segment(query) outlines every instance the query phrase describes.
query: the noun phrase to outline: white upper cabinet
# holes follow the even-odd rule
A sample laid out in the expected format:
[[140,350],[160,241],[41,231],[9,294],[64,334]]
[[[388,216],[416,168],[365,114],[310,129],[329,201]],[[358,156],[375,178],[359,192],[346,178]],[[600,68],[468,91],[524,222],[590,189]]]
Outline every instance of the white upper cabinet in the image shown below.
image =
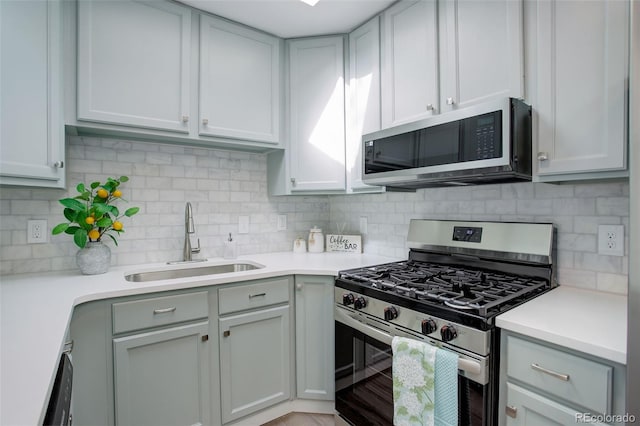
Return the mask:
[[531,26],[537,34],[527,34],[537,41],[537,50],[532,62],[537,78],[536,98],[534,102],[538,148],[537,174],[541,180],[549,181],[575,178],[608,177],[601,172],[622,171],[626,170],[627,134],[626,86],[628,79],[629,1],[541,1],[536,3],[537,25]]
[[0,184],[63,188],[65,184],[65,168],[64,125],[62,115],[61,28],[62,18],[60,1],[17,1],[1,0],[0,6]]
[[84,120],[188,133],[191,113],[189,109],[191,34],[191,9],[163,1],[79,1],[78,6],[78,47],[77,106],[78,120]]
[[509,97],[522,98],[524,93],[523,68],[523,4],[521,0],[480,1],[474,0],[442,0],[439,2],[440,63],[441,98],[440,103],[442,112],[464,107],[499,97]]
[[382,75],[382,128],[390,127],[406,122],[425,118],[438,109],[438,45],[437,4],[435,0],[419,0],[417,1],[401,1],[385,11],[383,15]]
[[279,139],[280,114],[280,42],[277,38],[225,21],[202,15],[200,27],[200,113],[199,134],[220,136],[277,143]]
[[290,191],[311,191],[346,190],[345,157],[345,112],[343,37],[335,36],[290,41],[288,45],[289,49],[289,79],[290,143],[289,147],[290,165]]
[[419,0],[399,2],[383,13],[382,127],[389,127],[475,104],[499,97],[523,97],[523,0]]
[[381,190],[381,188],[364,184],[362,180],[362,154],[363,150],[362,135],[381,129],[380,60],[380,18],[376,17],[349,34],[349,70],[346,114],[347,120],[347,142],[346,146],[347,184],[348,190],[354,192]]

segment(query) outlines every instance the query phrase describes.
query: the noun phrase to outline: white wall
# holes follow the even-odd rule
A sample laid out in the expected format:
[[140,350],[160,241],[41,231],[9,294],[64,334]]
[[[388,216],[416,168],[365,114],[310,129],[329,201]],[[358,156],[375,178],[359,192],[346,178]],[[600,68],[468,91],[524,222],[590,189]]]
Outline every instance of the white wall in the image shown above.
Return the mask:
[[[104,181],[109,176],[127,175],[131,180],[122,186],[123,196],[128,202],[117,204],[123,208],[137,206],[142,209],[136,216],[124,219],[125,232],[118,240],[118,248],[107,238],[112,251],[112,265],[121,265],[180,260],[184,241],[184,210],[186,201],[192,202],[197,234],[200,238],[202,251],[199,257],[222,257],[223,243],[230,231],[237,240],[239,254],[248,254],[291,250],[293,240],[298,236],[306,237],[312,225],[327,228],[329,213],[328,199],[324,196],[304,197],[271,197],[267,196],[266,155],[209,149],[189,148],[164,144],[93,138],[72,137],[67,145],[67,173],[68,191],[48,189],[0,188],[0,275],[30,272],[40,272],[77,269],[74,258],[77,248],[68,234],[51,236],[48,244],[26,244],[27,219],[48,219],[49,230],[58,223],[65,221],[58,199],[76,195],[75,186],[80,182]],[[250,234],[238,235],[238,218],[242,214],[250,217]],[[278,214],[287,215],[288,231],[276,231]]]
[[551,222],[557,226],[557,274],[560,284],[595,289],[609,292],[626,293],[628,285],[628,257],[602,256],[597,254],[597,240],[598,224],[622,224],[625,228],[625,254],[628,254],[629,202],[629,183],[588,183],[559,185],[536,183],[520,183],[472,187],[433,188],[419,190],[414,193],[389,193],[330,197],[330,221],[335,232],[338,224],[344,224],[345,231],[358,233],[360,216],[368,217],[368,234],[363,236],[364,251],[371,253],[406,258],[408,250],[405,244],[409,221],[413,218],[472,220]]

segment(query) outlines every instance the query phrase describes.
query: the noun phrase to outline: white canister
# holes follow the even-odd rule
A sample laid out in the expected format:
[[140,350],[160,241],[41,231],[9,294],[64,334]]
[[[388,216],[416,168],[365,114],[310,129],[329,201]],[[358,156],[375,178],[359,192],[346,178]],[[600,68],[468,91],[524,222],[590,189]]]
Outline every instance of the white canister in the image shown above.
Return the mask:
[[298,239],[294,240],[293,247],[293,252],[296,253],[306,253],[307,249],[306,245],[306,241],[302,238],[296,238]]
[[314,227],[309,231],[308,244],[308,251],[312,253],[319,253],[324,252],[324,236],[321,228]]

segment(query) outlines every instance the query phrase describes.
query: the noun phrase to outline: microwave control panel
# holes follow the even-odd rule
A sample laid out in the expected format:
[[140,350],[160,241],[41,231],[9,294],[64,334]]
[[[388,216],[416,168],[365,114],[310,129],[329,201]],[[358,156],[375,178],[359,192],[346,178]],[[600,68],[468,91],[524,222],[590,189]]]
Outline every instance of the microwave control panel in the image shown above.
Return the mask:
[[500,143],[496,139],[495,113],[490,113],[476,118],[476,130],[475,134],[476,140],[476,152],[478,161],[479,160],[491,158],[496,158],[496,143]]

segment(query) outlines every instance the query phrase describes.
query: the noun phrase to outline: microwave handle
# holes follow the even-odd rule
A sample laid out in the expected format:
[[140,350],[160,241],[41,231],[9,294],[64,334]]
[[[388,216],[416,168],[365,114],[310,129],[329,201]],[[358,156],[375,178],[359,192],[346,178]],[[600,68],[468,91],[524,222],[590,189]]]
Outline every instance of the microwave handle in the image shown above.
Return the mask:
[[[394,337],[378,329],[364,323],[350,315],[341,309],[335,309],[335,319],[347,326],[357,330],[390,346]],[[472,374],[480,374],[482,370],[481,363],[467,359],[459,358],[458,361],[458,368]]]

